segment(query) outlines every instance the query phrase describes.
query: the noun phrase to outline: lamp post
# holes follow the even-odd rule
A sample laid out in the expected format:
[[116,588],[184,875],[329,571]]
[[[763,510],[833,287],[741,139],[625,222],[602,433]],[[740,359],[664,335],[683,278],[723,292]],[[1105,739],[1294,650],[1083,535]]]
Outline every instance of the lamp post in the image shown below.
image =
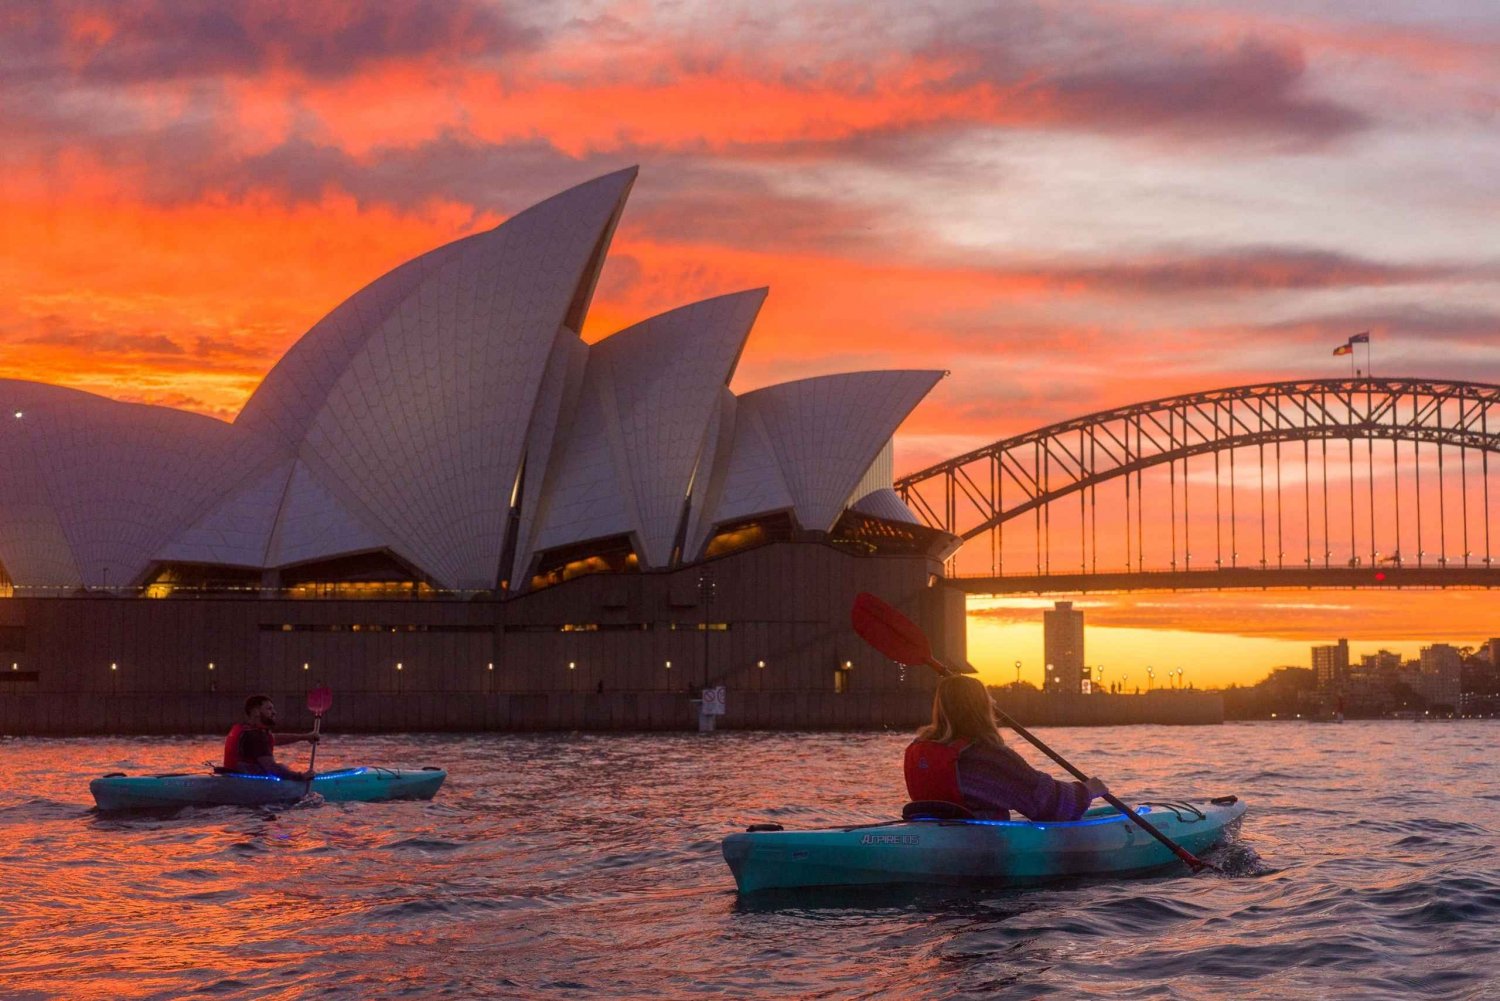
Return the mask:
[[1018,659],[1014,662],[1016,673],[1015,686],[1019,689],[1021,677],[1020,679],[1022,665],[1022,661]]
[[715,596],[715,582],[712,568],[705,566],[700,569],[699,580],[699,587],[702,604],[702,659],[703,663],[701,691],[706,690],[709,684],[709,632],[710,620],[709,611]]
[[1151,691],[1154,680],[1154,669],[1151,665],[1147,667],[1148,683],[1148,693]]

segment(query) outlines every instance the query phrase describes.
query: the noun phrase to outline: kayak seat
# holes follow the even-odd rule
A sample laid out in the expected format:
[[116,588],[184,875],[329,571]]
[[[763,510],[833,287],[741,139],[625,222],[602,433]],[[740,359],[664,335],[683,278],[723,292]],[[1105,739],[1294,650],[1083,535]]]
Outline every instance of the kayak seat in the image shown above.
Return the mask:
[[953,820],[976,819],[972,811],[961,805],[945,801],[930,800],[908,802],[902,809],[902,819],[906,821],[923,819],[936,820]]

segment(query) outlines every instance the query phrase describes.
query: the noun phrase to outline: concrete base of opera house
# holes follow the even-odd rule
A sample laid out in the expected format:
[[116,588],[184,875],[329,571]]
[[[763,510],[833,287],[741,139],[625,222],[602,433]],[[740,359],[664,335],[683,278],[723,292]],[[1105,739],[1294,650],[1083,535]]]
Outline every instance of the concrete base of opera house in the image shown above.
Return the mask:
[[926,556],[859,555],[825,543],[786,542],[767,545],[675,571],[587,576],[506,600],[350,600],[244,596],[11,598],[0,600],[0,734],[220,733],[240,718],[243,696],[262,691],[277,700],[285,730],[310,729],[304,693],[319,683],[334,689],[334,708],[325,725],[332,731],[697,730],[697,691],[723,685],[728,693],[719,728],[818,729],[912,728],[929,716],[935,676],[926,669],[902,669],[880,656],[852,631],[848,612],[858,591],[873,591],[899,607],[926,630],[939,657],[958,665],[966,659],[964,594],[942,582],[940,563]]
[[[631,731],[698,730],[698,708],[684,693],[586,693],[489,694],[449,693],[401,696],[355,692],[339,695],[325,725],[328,732]],[[239,718],[239,698],[215,695],[0,695],[0,734],[64,736],[107,734],[220,734]],[[759,729],[862,730],[880,728],[913,730],[930,715],[930,696],[810,693],[731,693],[727,714],[717,720],[717,729]],[[307,729],[311,721],[288,722],[306,713],[283,713],[282,729]],[[287,694],[277,704],[295,704],[301,697]]]

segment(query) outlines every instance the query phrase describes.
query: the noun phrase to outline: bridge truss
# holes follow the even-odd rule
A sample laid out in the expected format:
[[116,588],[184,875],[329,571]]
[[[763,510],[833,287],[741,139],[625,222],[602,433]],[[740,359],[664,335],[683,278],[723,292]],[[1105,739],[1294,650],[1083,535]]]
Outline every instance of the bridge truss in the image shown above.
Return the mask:
[[[1247,570],[1316,573],[1330,586],[1348,586],[1349,570],[1424,586],[1496,586],[1494,497],[1500,500],[1500,463],[1489,458],[1500,449],[1500,385],[1367,377],[1251,385],[1170,397],[1103,411],[1016,435],[911,474],[896,482],[896,490],[923,522],[969,541],[989,538],[989,567],[973,545],[962,546],[949,571],[994,581],[994,590],[1033,589],[1002,586],[1019,577],[1111,578],[1117,586],[1277,587]],[[1218,570],[1213,579],[1184,576]]]

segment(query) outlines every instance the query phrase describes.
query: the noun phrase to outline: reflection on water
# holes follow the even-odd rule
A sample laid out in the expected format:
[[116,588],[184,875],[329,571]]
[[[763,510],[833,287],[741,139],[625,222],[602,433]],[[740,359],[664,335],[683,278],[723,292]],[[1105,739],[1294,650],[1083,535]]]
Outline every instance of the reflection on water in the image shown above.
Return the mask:
[[320,764],[445,765],[449,781],[432,803],[303,804],[271,811],[213,807],[148,818],[93,814],[86,782],[103,772],[176,772],[214,755],[209,739],[0,740],[0,862],[6,879],[0,901],[0,994],[7,998],[338,997],[640,997],[717,996],[911,998],[981,997],[1469,997],[1500,996],[1492,959],[1500,943],[1500,782],[1493,764],[1496,723],[1473,721],[1420,727],[1385,721],[1316,728],[1298,723],[1048,730],[1043,738],[1129,799],[1239,794],[1251,803],[1239,839],[1210,856],[1231,874],[1076,882],[1022,891],[898,888],[738,897],[718,851],[721,836],[761,819],[804,827],[887,819],[901,806],[900,734],[412,735],[334,738],[319,753]]

